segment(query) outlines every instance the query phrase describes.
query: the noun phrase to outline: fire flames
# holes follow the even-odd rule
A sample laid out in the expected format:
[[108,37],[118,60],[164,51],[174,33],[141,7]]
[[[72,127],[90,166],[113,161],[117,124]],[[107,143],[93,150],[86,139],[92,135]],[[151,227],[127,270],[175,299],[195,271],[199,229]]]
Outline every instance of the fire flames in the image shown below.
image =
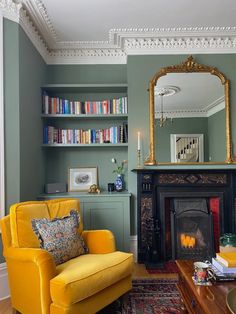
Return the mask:
[[186,234],[182,233],[180,236],[181,247],[186,248],[194,248],[196,244],[196,238]]

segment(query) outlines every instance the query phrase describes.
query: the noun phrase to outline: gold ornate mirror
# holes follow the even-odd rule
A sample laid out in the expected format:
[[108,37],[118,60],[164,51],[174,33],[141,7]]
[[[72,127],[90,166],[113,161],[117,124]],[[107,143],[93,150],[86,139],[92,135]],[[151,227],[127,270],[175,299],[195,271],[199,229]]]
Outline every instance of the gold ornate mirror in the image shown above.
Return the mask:
[[152,165],[172,163],[177,164],[209,164],[232,163],[232,156],[230,118],[229,87],[229,80],[216,68],[197,63],[190,55],[186,61],[181,64],[161,68],[154,76],[149,83],[149,103],[150,125],[150,138],[149,155],[145,161],[145,165]]

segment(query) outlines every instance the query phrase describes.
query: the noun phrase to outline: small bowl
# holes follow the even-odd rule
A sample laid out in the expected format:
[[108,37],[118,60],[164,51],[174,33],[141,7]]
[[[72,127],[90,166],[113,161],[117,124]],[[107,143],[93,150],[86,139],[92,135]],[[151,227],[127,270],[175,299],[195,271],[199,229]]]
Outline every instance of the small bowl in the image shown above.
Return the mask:
[[226,303],[228,308],[230,312],[230,313],[235,314],[236,314],[236,288],[233,288],[233,289],[229,291],[226,297]]

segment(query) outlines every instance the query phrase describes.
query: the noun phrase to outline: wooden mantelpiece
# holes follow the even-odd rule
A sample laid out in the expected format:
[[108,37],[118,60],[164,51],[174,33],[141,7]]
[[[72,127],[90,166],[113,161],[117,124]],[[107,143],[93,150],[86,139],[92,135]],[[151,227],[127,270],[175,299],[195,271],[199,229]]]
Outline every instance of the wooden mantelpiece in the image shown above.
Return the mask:
[[236,204],[236,169],[146,169],[136,169],[133,171],[137,172],[137,190],[138,200],[137,204],[138,238],[138,261],[143,263],[150,259],[150,248],[152,249],[151,258],[152,262],[157,263],[170,259],[167,255],[165,248],[165,242],[167,236],[165,228],[166,218],[164,209],[166,200],[176,197],[201,197],[218,198],[220,205],[219,219],[220,221],[220,234],[228,232],[235,232],[236,228],[235,216]]

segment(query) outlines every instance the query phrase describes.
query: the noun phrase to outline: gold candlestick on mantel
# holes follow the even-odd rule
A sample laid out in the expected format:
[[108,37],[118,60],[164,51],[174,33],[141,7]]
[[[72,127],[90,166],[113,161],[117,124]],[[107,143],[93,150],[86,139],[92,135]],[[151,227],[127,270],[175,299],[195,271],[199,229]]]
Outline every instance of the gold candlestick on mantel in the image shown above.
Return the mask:
[[137,162],[138,160],[137,164],[137,168],[141,168],[141,150],[139,149],[137,149]]

